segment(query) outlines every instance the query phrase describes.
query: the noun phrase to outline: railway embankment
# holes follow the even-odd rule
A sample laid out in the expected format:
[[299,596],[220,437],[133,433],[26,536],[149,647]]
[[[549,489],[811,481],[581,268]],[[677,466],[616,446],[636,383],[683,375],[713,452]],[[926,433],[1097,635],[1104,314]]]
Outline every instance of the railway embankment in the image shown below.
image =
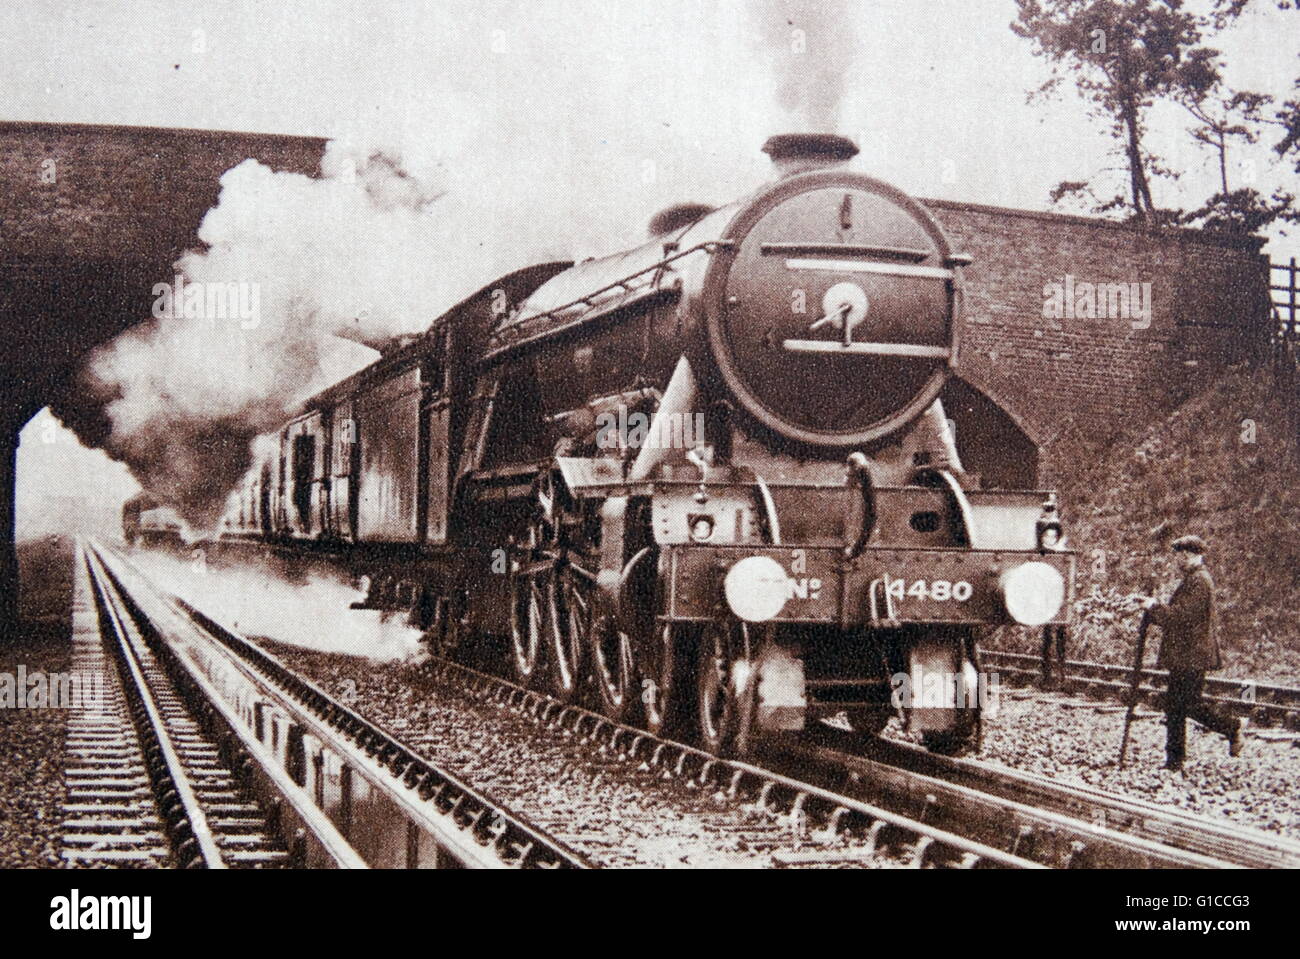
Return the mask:
[[[1070,658],[1130,664],[1145,578],[1155,575],[1157,593],[1166,598],[1178,580],[1167,545],[1176,536],[1193,532],[1209,542],[1208,564],[1216,583],[1225,674],[1288,685],[1300,685],[1300,618],[1295,611],[1300,592],[1300,489],[1294,481],[1300,466],[1300,446],[1294,425],[1300,398],[1288,393],[1267,365],[1252,367],[1242,364],[1213,379],[1158,422],[1131,425],[1101,456],[1086,464],[1062,488],[1062,505],[1071,543],[1080,555],[1076,613],[1069,651]],[[998,645],[1037,650],[1037,636],[1002,636]],[[1151,642],[1147,660],[1153,663],[1156,644]]]

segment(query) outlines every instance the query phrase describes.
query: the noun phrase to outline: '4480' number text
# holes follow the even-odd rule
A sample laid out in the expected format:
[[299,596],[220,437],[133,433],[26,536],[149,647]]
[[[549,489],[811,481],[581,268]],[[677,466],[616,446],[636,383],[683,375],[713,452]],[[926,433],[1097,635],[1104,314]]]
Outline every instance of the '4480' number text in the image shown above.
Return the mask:
[[951,601],[962,602],[969,600],[973,592],[972,585],[966,581],[931,580],[920,579],[910,582],[901,578],[896,579],[891,577],[888,581],[888,595],[899,600],[909,597],[916,599],[943,602]]

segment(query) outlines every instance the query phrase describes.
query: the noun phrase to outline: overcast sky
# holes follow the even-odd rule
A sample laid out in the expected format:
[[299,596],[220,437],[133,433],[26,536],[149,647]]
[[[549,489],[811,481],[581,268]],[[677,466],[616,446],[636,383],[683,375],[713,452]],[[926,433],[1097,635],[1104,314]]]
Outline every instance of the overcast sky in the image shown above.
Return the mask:
[[[758,146],[784,119],[772,96],[773,79],[743,0],[517,0],[406,0],[178,3],[173,0],[27,0],[0,8],[0,57],[7,119],[159,125],[401,139],[410,151],[459,159],[471,147],[526,157],[541,149],[603,151],[627,162],[657,161],[667,170],[665,193],[744,184]],[[1025,93],[1045,78],[1045,67],[1008,28],[1016,6],[1009,0],[850,0],[854,57],[841,65],[848,90],[839,127],[862,141],[865,166],[917,194],[1041,208],[1053,183],[1086,175],[1104,164],[1105,138],[1073,95],[1051,104],[1025,105]],[[1300,14],[1279,12],[1269,0],[1257,0],[1256,9],[1220,41],[1235,85],[1284,95],[1300,71]],[[1184,144],[1189,193],[1198,199],[1212,183],[1210,156],[1198,165]],[[1182,115],[1157,116],[1153,145],[1185,139]],[[1165,185],[1161,195],[1176,200],[1179,192]]]
[[[192,127],[319,135],[393,146],[415,170],[438,170],[464,195],[500,211],[526,206],[528,189],[547,191],[557,215],[584,225],[600,242],[636,237],[652,210],[679,199],[726,202],[762,181],[767,166],[758,149],[766,135],[808,124],[779,104],[780,66],[791,63],[763,43],[762,28],[742,0],[519,0],[339,0],[182,3],[160,0],[25,0],[0,7],[1,119]],[[1012,0],[849,0],[830,46],[809,44],[803,64],[832,65],[845,82],[837,127],[864,147],[859,166],[915,194],[1043,210],[1049,189],[1063,179],[1084,179],[1110,164],[1104,131],[1071,90],[1054,102],[1026,104],[1026,93],[1047,78],[1046,67],[1008,27],[1016,9]],[[1287,96],[1300,69],[1300,14],[1277,11],[1271,0],[1258,0],[1252,13],[1220,39],[1232,85]],[[1191,206],[1215,191],[1215,161],[1188,140],[1186,116],[1171,108],[1154,114],[1151,146],[1187,172],[1180,185],[1156,184],[1157,205]],[[1234,159],[1254,162],[1257,186],[1266,192],[1292,181],[1264,144]],[[69,453],[70,444],[30,442],[35,423],[23,434],[22,475]],[[113,498],[129,485],[116,471],[101,473]],[[86,452],[80,460],[58,460],[78,474],[102,457]]]

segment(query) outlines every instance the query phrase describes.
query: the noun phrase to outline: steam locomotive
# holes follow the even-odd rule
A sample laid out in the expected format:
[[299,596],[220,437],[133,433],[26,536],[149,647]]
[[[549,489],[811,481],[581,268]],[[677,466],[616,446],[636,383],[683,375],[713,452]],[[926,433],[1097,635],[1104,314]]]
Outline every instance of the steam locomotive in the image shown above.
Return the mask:
[[364,606],[407,611],[437,651],[502,670],[567,702],[584,698],[610,718],[695,741],[716,754],[744,754],[760,737],[832,716],[871,736],[896,714],[933,750],[951,752],[978,745],[982,699],[978,647],[983,632],[998,625],[1062,623],[1068,619],[1076,556],[1063,548],[1054,494],[1032,489],[983,489],[963,467],[939,395],[956,368],[962,256],[926,209],[901,191],[846,167],[858,148],[843,136],[795,134],[772,137],[765,146],[777,179],[747,199],[718,209],[682,204],[654,217],[649,243],[607,258],[532,266],[506,275],[433,321],[427,331],[315,397],[279,433],[277,451],[251,471],[225,520],[224,536],[332,557],[368,584]]
[[140,493],[128,500],[123,506],[122,515],[124,540],[130,545],[179,547],[183,544],[184,524],[177,512],[146,493]]

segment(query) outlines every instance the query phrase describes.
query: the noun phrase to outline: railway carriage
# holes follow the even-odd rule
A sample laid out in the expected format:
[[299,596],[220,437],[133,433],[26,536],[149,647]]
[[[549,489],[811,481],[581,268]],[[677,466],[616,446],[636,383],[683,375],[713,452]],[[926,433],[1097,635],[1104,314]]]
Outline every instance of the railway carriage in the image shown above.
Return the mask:
[[767,142],[779,177],[752,197],[719,209],[679,206],[655,218],[649,243],[609,258],[534,266],[502,278],[433,321],[428,331],[314,398],[279,433],[274,454],[251,472],[226,523],[228,535],[334,556],[370,582],[365,605],[408,610],[439,650],[504,670],[567,701],[583,697],[613,719],[693,739],[716,753],[744,753],[762,733],[794,730],[833,714],[869,735],[900,712],[933,750],[954,751],[977,742],[981,701],[978,643],[996,625],[1062,623],[1069,615],[1075,556],[1056,547],[1061,531],[1053,494],[1032,488],[984,489],[963,466],[939,395],[957,368],[962,256],[923,206],[891,186],[846,168],[857,148],[842,136],[786,135]]

